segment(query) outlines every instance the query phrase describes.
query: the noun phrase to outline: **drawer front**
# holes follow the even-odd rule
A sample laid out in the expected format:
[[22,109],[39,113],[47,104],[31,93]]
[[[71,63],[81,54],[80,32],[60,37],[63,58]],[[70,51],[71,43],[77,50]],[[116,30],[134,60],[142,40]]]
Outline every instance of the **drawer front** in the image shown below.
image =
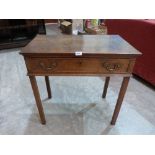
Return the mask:
[[129,59],[106,59],[88,58],[28,58],[27,60],[26,58],[26,63],[29,75],[30,74],[74,74],[103,74],[124,73],[128,73],[128,70],[130,62]]

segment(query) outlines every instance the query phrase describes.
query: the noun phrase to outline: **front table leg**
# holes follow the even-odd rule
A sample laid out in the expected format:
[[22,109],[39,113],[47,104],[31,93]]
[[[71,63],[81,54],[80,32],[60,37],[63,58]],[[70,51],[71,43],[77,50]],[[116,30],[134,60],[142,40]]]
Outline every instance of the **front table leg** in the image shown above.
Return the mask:
[[115,125],[119,112],[121,107],[124,96],[125,95],[128,84],[130,77],[124,77],[123,80],[120,90],[119,94],[115,108],[111,122],[111,125]]
[[39,91],[36,80],[35,76],[29,76],[32,88],[34,96],[35,96],[36,103],[39,113],[41,121],[42,124],[46,124],[46,122],[44,112],[42,105],[42,103],[40,97]]

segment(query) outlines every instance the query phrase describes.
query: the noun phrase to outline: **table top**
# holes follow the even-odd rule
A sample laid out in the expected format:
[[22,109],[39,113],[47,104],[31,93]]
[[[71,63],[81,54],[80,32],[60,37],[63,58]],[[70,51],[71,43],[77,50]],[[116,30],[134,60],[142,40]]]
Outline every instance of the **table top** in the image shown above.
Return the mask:
[[49,55],[56,56],[64,55],[65,56],[75,56],[75,52],[80,51],[82,52],[82,56],[86,56],[90,57],[110,55],[135,57],[141,54],[141,53],[132,46],[126,41],[118,35],[71,35],[57,36],[37,35],[26,47],[22,48],[21,53],[23,55],[31,55],[36,56],[40,55],[45,56]]

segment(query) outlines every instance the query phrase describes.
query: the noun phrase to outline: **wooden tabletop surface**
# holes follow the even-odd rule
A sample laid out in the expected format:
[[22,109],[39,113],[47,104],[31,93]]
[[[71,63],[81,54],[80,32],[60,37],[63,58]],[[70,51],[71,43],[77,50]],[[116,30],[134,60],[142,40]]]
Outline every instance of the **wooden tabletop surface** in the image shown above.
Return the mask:
[[45,55],[49,54],[54,55],[58,55],[62,54],[69,55],[75,55],[76,50],[77,51],[82,51],[83,56],[84,55],[98,56],[105,55],[124,55],[133,56],[135,57],[141,54],[141,53],[132,46],[118,35],[71,35],[57,36],[37,35],[26,47],[22,48],[21,54],[24,55],[36,55],[40,54]]

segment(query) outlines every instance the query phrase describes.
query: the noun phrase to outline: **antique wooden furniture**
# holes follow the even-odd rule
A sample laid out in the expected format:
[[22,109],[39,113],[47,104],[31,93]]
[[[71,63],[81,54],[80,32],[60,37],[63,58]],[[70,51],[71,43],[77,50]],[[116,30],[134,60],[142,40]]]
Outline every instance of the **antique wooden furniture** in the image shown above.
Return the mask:
[[40,115],[41,123],[45,124],[46,122],[42,105],[37,84],[35,76],[45,76],[46,85],[47,87],[48,96],[50,99],[52,95],[51,93],[50,84],[48,76],[57,75],[61,76],[65,75],[82,76],[106,76],[105,86],[102,97],[105,98],[110,78],[110,76],[115,75],[119,75],[123,76],[123,80],[116,105],[113,115],[112,119],[111,124],[114,125],[120,110],[121,106],[127,87],[136,59],[141,53],[138,51],[119,36],[117,35],[86,35],[74,36],[70,35],[66,36],[45,36],[39,35],[31,41],[27,46],[23,48],[21,53],[24,57],[28,73],[32,87],[38,109]]
[[37,33],[42,34],[46,34],[45,23],[44,25],[44,20],[38,19],[40,20],[34,19],[0,19],[0,50],[2,49],[13,48],[25,46],[28,43],[35,37]]

